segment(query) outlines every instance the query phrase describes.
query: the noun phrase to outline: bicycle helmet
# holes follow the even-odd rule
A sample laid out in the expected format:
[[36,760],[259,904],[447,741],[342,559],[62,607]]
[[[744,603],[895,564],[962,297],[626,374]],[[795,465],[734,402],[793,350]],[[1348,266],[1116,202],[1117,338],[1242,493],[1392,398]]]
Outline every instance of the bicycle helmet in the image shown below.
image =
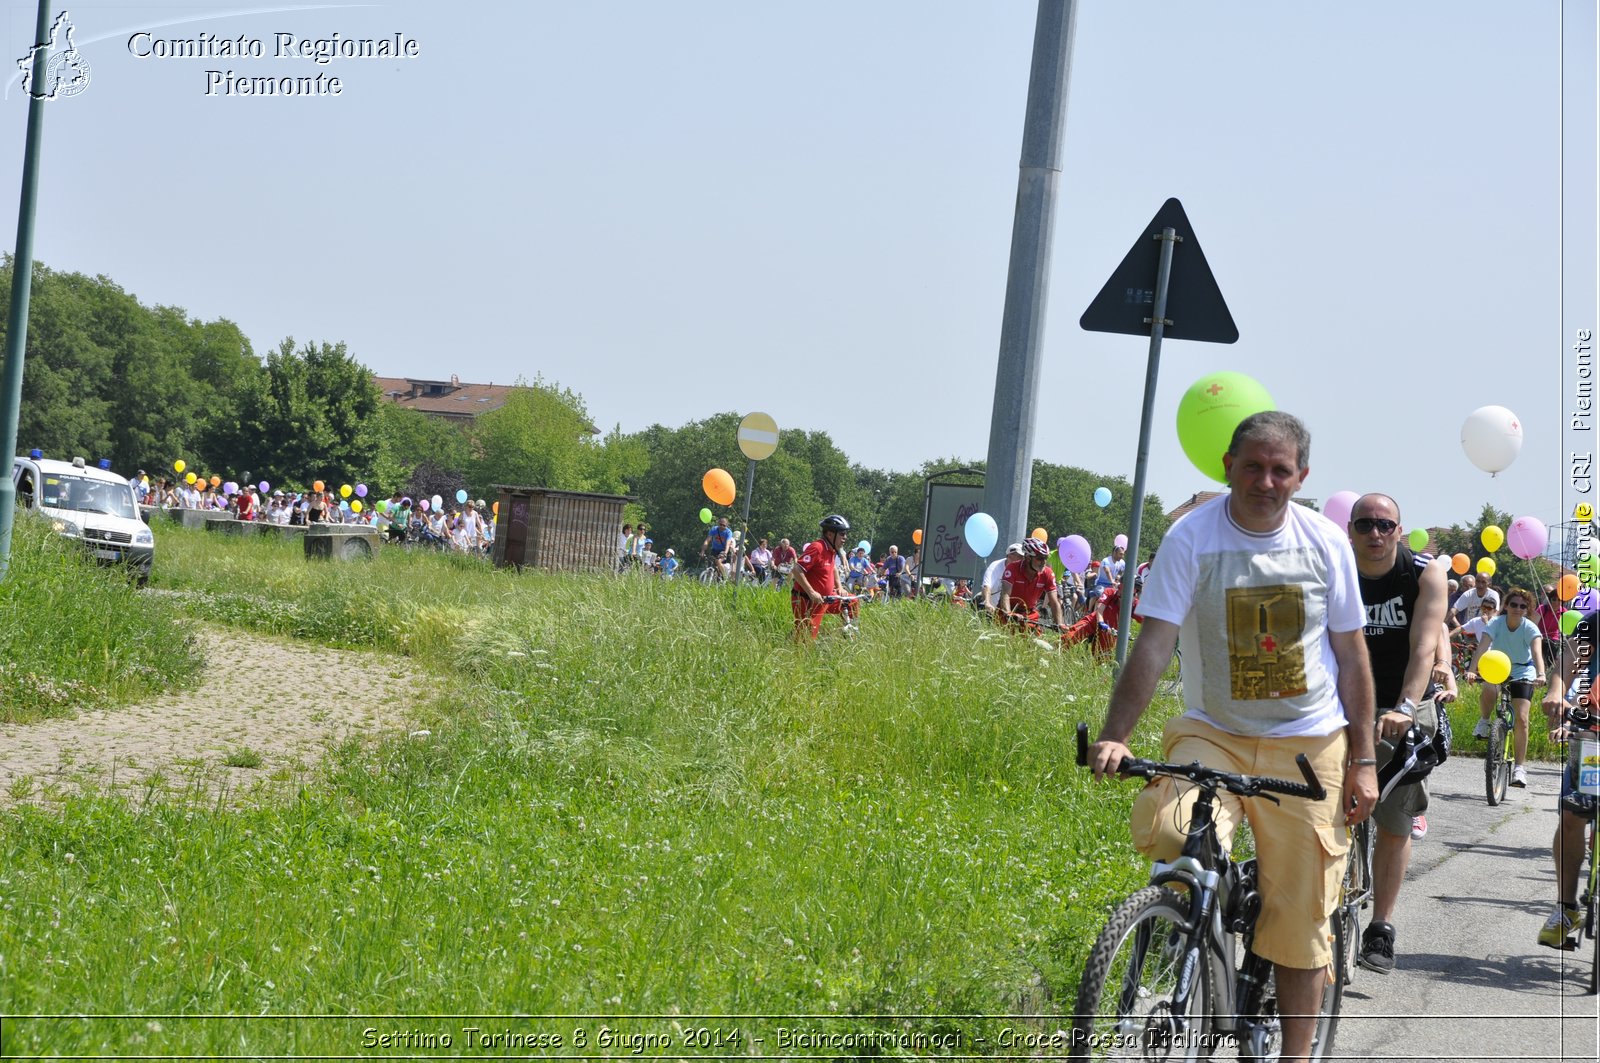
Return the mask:
[[836,514],[830,514],[822,519],[819,526],[822,531],[846,532],[850,530],[849,523],[843,516]]
[[1034,538],[1029,538],[1022,541],[1021,550],[1024,558],[1047,558],[1049,554],[1049,549],[1046,543]]

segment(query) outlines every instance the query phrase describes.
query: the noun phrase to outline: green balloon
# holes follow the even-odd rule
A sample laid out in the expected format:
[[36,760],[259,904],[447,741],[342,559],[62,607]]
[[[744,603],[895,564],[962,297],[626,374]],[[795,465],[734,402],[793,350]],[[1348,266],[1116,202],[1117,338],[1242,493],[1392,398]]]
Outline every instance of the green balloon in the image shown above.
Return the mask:
[[1583,613],[1574,609],[1569,609],[1562,613],[1559,619],[1559,628],[1564,635],[1571,635],[1583,619]]
[[713,518],[711,510],[703,507],[699,513],[699,517],[702,523],[706,524],[710,524]]
[[1419,552],[1425,549],[1429,540],[1429,534],[1426,529],[1418,528],[1408,533],[1408,543],[1413,552]]
[[1584,586],[1593,588],[1600,584],[1600,555],[1591,555],[1581,557],[1575,567],[1581,582]]
[[1219,372],[1206,375],[1191,385],[1180,400],[1176,420],[1178,437],[1186,456],[1204,474],[1214,480],[1225,483],[1226,475],[1222,459],[1240,422],[1254,413],[1275,409],[1275,405],[1269,393],[1254,379],[1236,372]]

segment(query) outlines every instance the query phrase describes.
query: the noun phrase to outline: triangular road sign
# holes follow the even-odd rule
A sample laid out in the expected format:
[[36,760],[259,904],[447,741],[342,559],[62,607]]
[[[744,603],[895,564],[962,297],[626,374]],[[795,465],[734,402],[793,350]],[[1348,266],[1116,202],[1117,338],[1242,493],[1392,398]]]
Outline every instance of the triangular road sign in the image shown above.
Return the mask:
[[1150,336],[1161,243],[1156,237],[1169,225],[1181,240],[1173,248],[1164,333],[1165,338],[1225,343],[1235,343],[1239,333],[1179,200],[1172,197],[1163,205],[1079,320],[1084,330]]

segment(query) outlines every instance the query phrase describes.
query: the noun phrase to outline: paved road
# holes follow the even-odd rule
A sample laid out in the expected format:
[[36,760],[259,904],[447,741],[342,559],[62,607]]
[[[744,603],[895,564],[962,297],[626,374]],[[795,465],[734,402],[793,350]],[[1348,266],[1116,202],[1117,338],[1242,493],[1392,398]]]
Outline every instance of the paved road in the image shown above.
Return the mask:
[[1434,1060],[1600,1060],[1600,998],[1587,994],[1587,954],[1559,952],[1539,946],[1534,938],[1555,902],[1554,872],[1550,854],[1559,781],[1558,767],[1533,765],[1528,790],[1510,789],[1507,801],[1494,809],[1485,804],[1482,760],[1457,756],[1433,774],[1428,837],[1414,844],[1412,863],[1397,912],[1397,969],[1385,977],[1358,968],[1347,992],[1336,1047],[1339,1058]]

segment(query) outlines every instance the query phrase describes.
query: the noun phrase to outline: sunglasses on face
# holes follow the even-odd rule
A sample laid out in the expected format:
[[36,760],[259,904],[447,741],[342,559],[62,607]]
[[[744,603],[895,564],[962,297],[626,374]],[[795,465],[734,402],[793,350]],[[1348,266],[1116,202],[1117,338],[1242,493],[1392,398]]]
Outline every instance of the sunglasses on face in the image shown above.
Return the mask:
[[1511,609],[1519,609],[1526,610],[1528,607],[1528,603],[1519,601],[1512,601],[1507,603],[1507,607]]
[[1375,529],[1381,534],[1388,535],[1395,531],[1399,526],[1398,522],[1384,518],[1358,518],[1351,523],[1355,533],[1364,535],[1369,534]]

